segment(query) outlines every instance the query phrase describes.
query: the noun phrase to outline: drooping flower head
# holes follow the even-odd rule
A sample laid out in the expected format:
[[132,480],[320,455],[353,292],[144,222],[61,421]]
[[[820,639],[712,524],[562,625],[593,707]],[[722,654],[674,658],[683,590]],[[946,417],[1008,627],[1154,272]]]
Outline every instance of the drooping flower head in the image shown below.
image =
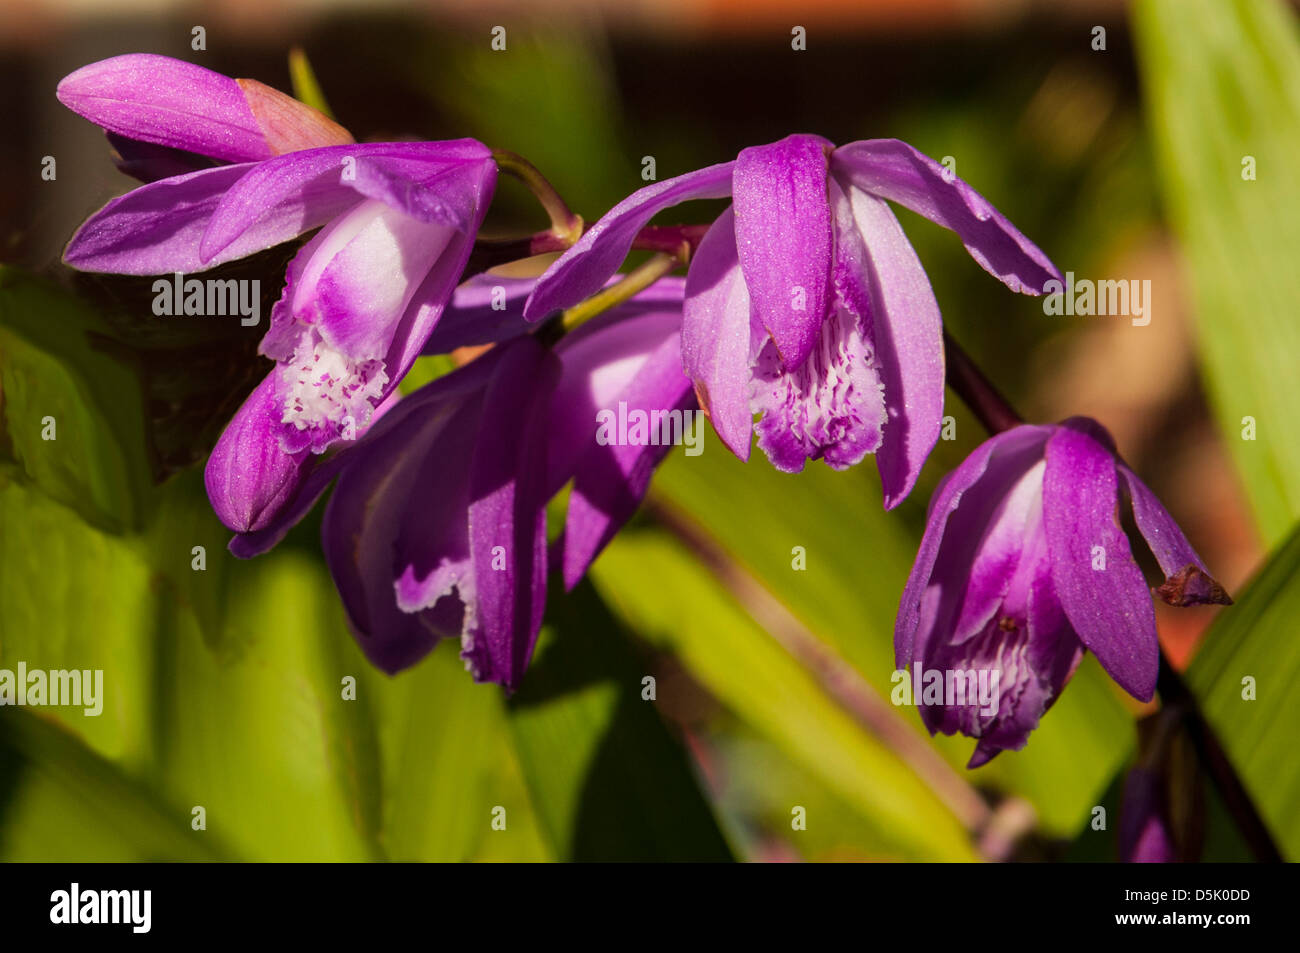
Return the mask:
[[690,264],[683,327],[683,362],[720,438],[739,458],[747,460],[757,413],[759,444],[777,468],[795,473],[811,458],[843,470],[876,453],[888,509],[905,499],[939,434],[942,419],[944,366],[940,313],[927,277],[886,201],[895,201],[958,233],[974,260],[1014,290],[1037,295],[1059,273],[1046,256],[976,192],[937,163],[898,140],[859,141],[838,147],[815,135],[794,135],[775,143],[743,150],[737,159],[643,188],[610,211],[542,276],[525,313],[536,320],[594,293],[626,256],[638,232],[659,211],[687,200],[732,197],[732,204],[707,233]]
[[[489,352],[386,409],[368,433],[318,466],[295,497],[280,504],[277,518],[259,531],[237,536],[230,547],[237,556],[250,557],[273,547],[335,480],[321,530],[327,561],[361,647],[376,665],[391,673],[413,664],[444,637],[460,638],[463,657],[477,678],[515,688],[524,672],[541,623],[548,566],[554,561],[570,588],[637,507],[668,445],[601,443],[597,438],[597,414],[621,403],[646,413],[693,409],[692,386],[679,367],[682,280],[668,279],[574,331],[548,350],[532,334],[520,311],[532,283],[482,276],[459,289],[445,326],[429,340],[430,351],[499,341]],[[565,530],[548,555],[545,504],[571,481]],[[503,313],[486,303],[499,290],[507,291]]]
[[315,111],[254,81],[236,80],[166,57],[136,54],[94,63],[64,78],[57,92],[62,103],[107,129],[130,169],[145,176],[181,168],[195,169],[156,180],[112,201],[83,224],[64,253],[67,263],[82,270],[143,275],[203,271],[320,229],[294,258],[259,350],[277,365],[241,408],[211,456],[206,476],[211,501],[224,524],[239,532],[266,526],[311,468],[310,455],[359,436],[419,354],[459,280],[495,185],[496,166],[487,147],[473,140],[356,144],[347,132]]
[[1230,602],[1158,499],[1117,455],[1109,434],[1093,420],[1074,418],[1053,426],[1022,425],[990,438],[940,483],[931,502],[926,530],[902,598],[895,630],[896,665],[930,673],[998,672],[996,712],[968,700],[936,697],[920,707],[922,719],[931,732],[959,733],[978,739],[970,767],[981,765],[1004,749],[1020,749],[1072,675],[1085,650],[1091,651],[1111,677],[1136,699],[1148,701],[1155,691],[1159,653],[1152,597],[1119,521],[1125,488],[1136,524],[1167,579],[1154,593],[1175,606]]

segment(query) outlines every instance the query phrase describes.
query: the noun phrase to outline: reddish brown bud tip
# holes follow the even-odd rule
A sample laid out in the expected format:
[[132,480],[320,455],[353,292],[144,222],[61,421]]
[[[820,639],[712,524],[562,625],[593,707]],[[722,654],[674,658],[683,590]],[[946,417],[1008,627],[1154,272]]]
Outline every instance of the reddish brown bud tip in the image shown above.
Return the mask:
[[1152,591],[1168,604],[1177,607],[1206,604],[1231,605],[1232,600],[1220,584],[1197,566],[1189,564],[1170,577],[1160,586]]
[[313,108],[273,88],[254,80],[237,78],[237,83],[272,152],[277,155],[306,149],[354,143],[354,138],[346,129]]

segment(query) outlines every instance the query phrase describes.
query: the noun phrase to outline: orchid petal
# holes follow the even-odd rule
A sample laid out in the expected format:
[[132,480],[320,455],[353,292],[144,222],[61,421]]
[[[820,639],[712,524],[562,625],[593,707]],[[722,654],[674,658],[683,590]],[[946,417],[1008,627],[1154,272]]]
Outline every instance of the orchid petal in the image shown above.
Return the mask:
[[949,638],[951,642],[960,644],[976,636],[988,625],[1004,602],[1014,579],[1023,572],[1031,554],[1025,551],[1030,539],[1028,529],[1031,521],[1041,525],[1041,502],[1043,461],[1039,460],[1003,496],[976,544],[977,548],[967,570],[966,588],[959,612]]
[[424,223],[377,201],[369,200],[351,212],[334,220],[302,248],[295,260],[294,278],[282,302],[297,319],[318,329],[325,341],[354,360],[378,359],[387,352],[402,314],[455,232],[444,225]]
[[[426,460],[441,458],[434,451],[449,422],[459,413],[476,413],[481,388],[497,360],[493,355],[436,381],[403,400],[377,422],[366,438],[344,451],[350,456],[326,507],[322,525],[322,543],[326,561],[343,602],[350,625],[367,657],[383,671],[394,673],[421,659],[440,638],[459,636],[467,609],[464,600],[451,596],[420,612],[405,612],[398,604],[394,581],[405,568],[398,547],[405,531],[427,507],[439,504],[420,493],[420,478],[426,474]],[[447,465],[465,470],[469,461],[451,461]]]
[[875,367],[883,386],[886,418],[882,442],[876,453],[886,509],[893,509],[909,494],[941,432],[944,401],[945,373],[941,315],[927,275],[891,210],[885,203],[849,185],[836,203],[838,240],[835,282],[839,297],[848,304],[857,303],[858,313],[870,323]]
[[64,263],[81,271],[136,275],[200,272],[215,263],[204,263],[199,256],[199,245],[210,218],[227,191],[254,166],[236,165],[205,169],[148,184],[112,200],[81,225],[64,252]]
[[367,198],[379,200],[423,222],[432,222],[468,231],[478,208],[490,196],[495,180],[495,167],[486,156],[486,147],[469,139],[449,142],[357,144],[327,147],[291,153],[260,163],[230,189],[213,214],[199,251],[208,266],[237,258],[290,239],[319,226]]
[[607,213],[580,238],[577,243],[550,266],[539,281],[524,310],[525,318],[535,321],[576,304],[600,289],[607,279],[616,272],[628,253],[639,231],[660,211],[689,200],[722,198],[730,194],[733,163],[726,162],[647,186],[629,196]]
[[808,459],[822,459],[834,469],[843,470],[855,465],[880,447],[886,418],[884,396],[863,322],[855,314],[837,305],[819,329],[816,348],[799,368],[786,370],[771,339],[763,342],[754,364],[751,407],[763,415],[756,426],[759,445],[775,468],[790,473],[800,472]]
[[[964,567],[969,567],[988,519],[1002,499],[1002,493],[1018,482],[1040,457],[1051,428],[1025,425],[996,435],[977,447],[957,468],[942,479],[932,497],[924,533],[900,603],[895,630],[895,663],[901,668],[923,657],[925,645],[938,626],[940,614],[953,621],[964,590]],[[937,566],[942,546],[946,565]]]
[[438,326],[451,296],[462,277],[467,262],[473,250],[475,238],[490,199],[490,192],[475,210],[467,231],[454,233],[443,252],[411,298],[406,311],[396,329],[391,346],[384,360],[390,377],[390,389],[395,388],[424,350],[430,337]]
[[[303,454],[305,478],[299,481],[292,495],[286,495],[280,505],[268,511],[272,513],[269,519],[260,520],[261,526],[236,533],[229,542],[227,548],[236,558],[249,559],[267,552],[279,544],[291,530],[312,510],[351,456],[348,448],[323,461],[312,454]],[[209,488],[210,497],[214,490]]]
[[[553,353],[529,336],[510,342],[484,395],[481,430],[492,437],[479,440],[471,466],[469,488],[469,538],[477,601],[475,627],[466,634],[473,641],[463,647],[463,655],[479,680],[498,682],[510,690],[516,688],[529,660],[541,624],[546,585],[546,428],[549,394],[559,377],[560,363]],[[506,568],[498,568],[503,553]]]
[[721,215],[705,235],[694,257],[686,281],[686,296],[683,308],[681,339],[681,359],[703,407],[720,439],[742,461],[749,460],[754,418],[750,408],[750,378],[751,324],[749,295],[739,266],[734,233],[734,214],[730,208]]
[[119,171],[146,184],[152,182],[214,167],[217,163],[208,157],[194,153],[130,139],[108,132],[106,136],[112,150],[112,158]]
[[980,194],[941,165],[898,139],[856,141],[836,148],[830,161],[836,177],[880,198],[896,202],[942,226],[956,232],[975,261],[1014,291],[1037,295],[1043,292],[1049,280],[1061,281],[1061,274],[1048,257]]
[[280,413],[275,401],[275,378],[274,374],[267,376],[248,397],[223,432],[205,466],[205,485],[216,516],[229,528],[238,533],[247,533],[264,529],[285,503],[293,497],[309,468],[306,454],[288,454],[281,449],[278,439]]
[[56,94],[61,103],[85,118],[119,136],[203,155],[229,162],[246,162],[270,158],[273,153],[237,81],[202,67],[168,57],[149,54],[128,54],[92,63],[68,75],[59,83]]
[[509,278],[484,273],[473,277],[456,288],[435,330],[422,349],[425,355],[446,354],[463,347],[472,347],[501,342],[532,331],[536,327],[523,318],[523,305],[536,283],[535,278]]
[[1081,640],[1118,684],[1141,701],[1149,700],[1154,693],[1158,666],[1158,650],[1154,612],[1148,590],[1118,519],[1118,480],[1114,455],[1093,437],[1067,424],[1056,428],[1047,444],[1044,483],[1044,517],[1055,587],[1068,619]]
[[812,351],[828,309],[833,247],[827,157],[832,145],[819,137],[796,134],[773,144],[742,150],[736,161],[733,179],[736,245],[755,320],[770,333],[786,369],[798,369]]
[[269,149],[276,155],[319,147],[353,143],[354,139],[347,130],[316,109],[278,90],[252,79],[236,79],[237,83]]
[[1172,517],[1152,492],[1129,467],[1119,462],[1118,469],[1129,491],[1135,522],[1168,580],[1154,591],[1167,603],[1181,607],[1204,604],[1231,604],[1232,600],[1220,584],[1213,578]]
[[446,143],[373,144],[331,147],[288,154],[261,163],[216,167],[153,182],[113,200],[83,224],[65,251],[65,262],[79,270],[131,274],[195,273],[264,250],[327,223],[372,197],[421,221],[445,225],[467,233],[476,231],[495,182],[495,165],[473,155],[486,149],[469,139]]
[[372,408],[391,393],[423,350],[461,276],[487,204],[486,199],[471,210],[470,231],[460,232],[438,224],[421,222],[381,202],[372,199],[333,224],[306,245],[290,266],[284,294],[273,310],[271,326],[262,343],[262,352],[281,362],[281,396],[284,402],[286,426],[281,435],[282,444],[290,453],[307,447],[320,454],[338,439],[351,439],[353,428],[365,429]]
[[425,447],[414,484],[417,489],[407,516],[398,530],[395,544],[397,575],[394,585],[396,602],[403,611],[413,612],[434,608],[441,599],[455,596],[465,605],[472,618],[477,600],[477,589],[466,520],[470,487],[470,461],[480,434],[482,400],[478,395],[465,406],[456,408],[436,407],[429,412],[449,415],[437,434],[436,451]]
[[[563,374],[552,400],[548,496],[573,477],[562,545],[562,567],[566,589],[575,586],[593,560],[638,508],[656,467],[678,439],[685,439],[690,419],[687,412],[695,407],[690,381],[681,371],[680,311],[665,310],[613,321],[574,344],[564,339],[556,349],[563,363]],[[621,440],[617,421],[635,419],[644,414],[645,439]],[[600,440],[601,431],[613,439]],[[592,426],[602,421],[603,431]]]
[[[259,528],[237,533],[228,544],[229,551],[238,558],[247,559],[264,554],[279,544],[293,527],[311,511],[338,474],[355,458],[358,442],[351,442],[326,459],[304,453],[303,476],[296,481],[296,492],[283,496],[278,506],[264,509]],[[399,402],[401,395],[395,392],[374,411],[371,421],[372,426]]]
[[424,613],[405,613],[398,607],[394,594],[394,539],[408,516],[410,498],[422,456],[436,434],[436,427],[433,435],[404,443],[393,441],[371,443],[368,455],[357,457],[354,465],[344,468],[327,505],[322,524],[322,544],[328,566],[361,649],[374,665],[391,674],[423,658],[439,638],[458,634],[459,624],[447,631],[437,631],[427,625]]
[[1004,666],[999,687],[999,711],[980,734],[976,749],[966,767],[971,769],[981,766],[1001,751],[1022,749],[1046,712],[1059,698],[1082,658],[1084,649],[1071,628],[1053,588],[1050,560],[1046,552],[1046,540],[1041,528],[1041,496],[1036,517],[1039,526],[1029,534],[1033,550],[1022,555],[1022,564],[1031,568],[1021,571],[1028,582],[1026,639],[1023,644],[1004,647],[997,663]]

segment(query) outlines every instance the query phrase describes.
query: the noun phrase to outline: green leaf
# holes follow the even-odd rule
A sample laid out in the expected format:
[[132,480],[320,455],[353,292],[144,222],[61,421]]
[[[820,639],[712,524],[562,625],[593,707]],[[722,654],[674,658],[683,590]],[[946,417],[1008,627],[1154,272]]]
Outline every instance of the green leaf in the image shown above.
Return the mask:
[[[543,18],[516,21],[508,25],[507,52],[451,34],[417,40],[403,62],[408,64],[413,80],[452,118],[458,135],[471,135],[493,147],[517,151],[546,174],[574,209],[607,210],[632,189],[642,186],[639,164],[628,162],[615,87],[600,36],[582,21],[549,9]],[[524,215],[539,216],[535,200],[519,185],[500,187],[493,206],[502,205]]]
[[4,419],[0,432],[0,457],[7,441],[10,455],[20,464],[26,477],[97,525],[119,532],[143,521],[146,495],[152,481],[148,461],[143,394],[136,371],[111,353],[113,344],[101,322],[80,302],[56,288],[8,267],[0,270],[0,392]]
[[210,833],[191,830],[189,808],[167,801],[94,752],[57,724],[20,707],[0,711],[0,774],[5,790],[0,790],[0,854],[6,861],[75,862],[114,860],[219,861],[233,859]]
[[[875,824],[851,801],[819,775],[787,755],[781,746],[743,721],[730,716],[697,730],[700,746],[715,760],[710,772],[724,780],[716,785],[715,808],[727,814],[734,840],[742,844],[744,856],[753,860],[798,858],[808,862],[887,861],[896,859],[896,853],[883,844]],[[801,809],[809,823],[795,834],[793,827],[795,806]]]
[[[1295,373],[1294,358],[1300,351],[1300,325],[1294,314],[1300,298],[1300,270],[1294,265],[1300,243],[1300,182],[1293,170],[1300,148],[1300,55],[1294,18],[1284,4],[1265,0],[1142,0],[1134,6],[1137,47],[1167,209],[1183,249],[1195,295],[1195,313],[1201,357],[1218,423],[1241,473],[1264,538],[1271,547],[1286,535],[1300,513],[1300,442],[1292,438],[1293,423],[1300,415],[1300,380]],[[1257,439],[1247,439],[1248,417],[1255,424]]]
[[1238,600],[1217,617],[1185,676],[1234,766],[1284,854],[1292,860],[1300,859],[1300,815],[1295,808],[1300,802],[1300,760],[1295,757],[1295,733],[1300,724],[1300,696],[1294,687],[1300,679],[1300,643],[1295,634],[1295,620],[1300,613],[1300,535],[1297,531],[1271,559]]
[[205,641],[215,652],[223,651],[221,641],[226,631],[225,620],[233,597],[256,571],[255,564],[239,562],[225,550],[232,534],[216,517],[208,499],[201,470],[191,470],[174,476],[155,492],[153,514],[145,530],[138,538],[140,555],[150,568],[156,586],[167,588],[179,604],[193,613]]
[[510,720],[524,772],[556,855],[569,860],[719,861],[732,855],[700,790],[681,744],[670,737],[652,702],[643,697],[645,668],[634,661],[617,624],[586,583],[566,597],[557,592],[550,602],[550,616],[526,678],[510,704]]
[[425,355],[416,359],[411,369],[399,383],[398,387],[401,395],[410,395],[423,386],[454,370],[457,366],[455,360],[449,355]]
[[936,795],[890,748],[868,733],[826,695],[820,683],[803,668],[691,559],[683,547],[661,531],[624,531],[592,568],[597,586],[628,625],[655,647],[671,651],[700,683],[739,718],[844,799],[872,826],[879,851],[899,859],[968,860],[975,856],[963,827]]
[[[200,469],[190,468],[157,487],[149,479],[141,393],[142,366],[112,356],[127,353],[86,307],[56,289],[7,269],[0,276],[0,355],[6,427],[0,433],[0,666],[103,671],[103,713],[92,717],[75,708],[44,708],[40,718],[79,738],[81,760],[101,761],[108,775],[36,768],[71,756],[61,734],[37,733],[22,755],[0,745],[5,770],[0,785],[0,848],[7,857],[119,860],[189,857],[208,848],[229,859],[544,859],[550,856],[523,778],[499,689],[472,683],[451,645],[398,679],[381,675],[365,660],[344,624],[340,600],[311,539],[309,559],[289,540],[277,552],[253,561],[237,561],[225,548],[230,535],[210,511]],[[82,802],[121,800],[123,785],[160,808],[114,828]],[[170,843],[172,826],[189,834],[190,810],[202,805],[208,825],[189,852]],[[492,832],[490,807],[504,805],[511,818],[508,832]],[[41,440],[40,416],[56,416],[56,441]],[[421,363],[428,379],[446,370],[435,360]],[[356,679],[355,696],[345,697],[343,679]]]
[[12,464],[0,467],[0,666],[13,670],[21,660],[33,669],[104,670],[103,711],[97,716],[86,716],[78,709],[46,709],[103,756],[138,765],[148,757],[152,652],[149,635],[158,613],[158,601],[152,589],[149,569],[130,539],[102,532],[87,525],[74,510],[49,498],[32,485],[19,481]]
[[[176,810],[187,828],[191,807],[205,807],[209,839],[234,859],[264,859],[541,860],[550,856],[522,778],[499,688],[474,684],[449,645],[403,675],[391,679],[372,669],[343,625],[338,595],[320,563],[288,548],[246,563],[224,550],[225,531],[206,526],[213,517],[200,509],[199,473],[184,474],[161,489],[157,523],[144,535],[117,536],[99,531],[31,485],[15,481],[11,464],[0,476],[0,667],[99,669],[104,672],[104,709],[96,718],[74,708],[43,708],[40,715],[80,737],[88,758],[101,758],[131,786]],[[114,801],[116,787],[97,788],[64,772],[32,772],[24,759],[0,774],[0,841],[7,856],[37,859],[47,839],[47,858],[121,860],[185,856],[153,847],[167,834],[123,828],[122,836],[96,834],[103,821],[79,807],[85,799]],[[510,813],[509,831],[492,833],[490,809],[499,804]],[[192,569],[191,542],[207,541],[206,569]],[[345,677],[356,679],[355,698],[344,698]]]
[[[191,615],[174,603],[158,632],[154,673],[154,781],[172,799],[205,807],[208,827],[247,858],[265,860],[359,860],[383,858],[380,841],[383,789],[368,683],[374,676],[345,630],[333,586],[318,562],[288,550],[258,560],[229,609],[229,631],[218,654],[208,647]],[[346,697],[344,677],[357,678],[356,701]]]
[[[381,745],[385,753],[385,848],[391,859],[454,862],[484,858],[518,861],[546,860],[551,858],[520,774],[502,693],[496,686],[475,684],[458,656],[459,646],[454,640],[440,644],[428,659],[391,680],[376,675],[372,689],[378,702]],[[504,808],[507,823],[504,830],[492,829],[493,808]]]

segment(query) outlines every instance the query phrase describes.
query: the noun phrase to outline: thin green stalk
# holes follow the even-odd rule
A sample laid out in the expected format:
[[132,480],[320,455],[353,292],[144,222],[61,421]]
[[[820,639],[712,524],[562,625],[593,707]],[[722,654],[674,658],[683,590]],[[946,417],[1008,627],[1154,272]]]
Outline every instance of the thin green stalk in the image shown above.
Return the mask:
[[335,118],[304,50],[300,47],[293,47],[289,53],[289,69],[292,87],[295,98],[331,119]]
[[566,334],[590,319],[631,298],[677,267],[681,262],[680,256],[661,253],[652,257],[620,281],[575,306],[564,311],[561,317],[561,327]]

